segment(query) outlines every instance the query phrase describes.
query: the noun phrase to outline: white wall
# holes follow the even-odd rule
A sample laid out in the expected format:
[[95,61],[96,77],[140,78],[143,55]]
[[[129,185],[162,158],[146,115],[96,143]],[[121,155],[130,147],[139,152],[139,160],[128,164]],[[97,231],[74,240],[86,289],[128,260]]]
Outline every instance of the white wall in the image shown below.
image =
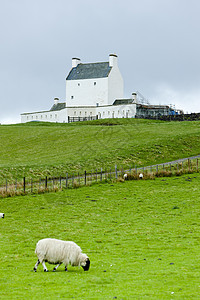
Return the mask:
[[73,117],[83,117],[96,116],[96,107],[93,106],[89,107],[82,107],[78,106],[80,107],[68,107],[68,116]]
[[21,114],[21,123],[24,123],[33,121],[56,122],[68,122],[68,116],[73,117],[86,117],[99,115],[98,116],[99,119],[112,118],[134,118],[136,113],[136,103],[132,104],[122,105],[115,105],[95,106],[91,106],[83,107],[85,106],[74,107],[70,107],[63,109],[59,111],[46,111],[34,113]]
[[60,122],[60,123],[64,122],[68,122],[67,109],[68,108],[66,108],[59,111],[47,111],[23,114],[21,114],[21,123],[24,123],[34,121],[52,122]]
[[96,116],[97,114],[99,119],[112,118],[134,118],[136,114],[136,104],[128,104],[126,105],[119,105],[109,106],[97,107],[96,110]]
[[95,79],[73,80],[66,80],[66,106],[70,107],[73,106],[96,106],[98,102],[99,105],[104,105],[108,104],[108,78],[97,78],[99,79]]
[[117,64],[115,64],[112,68],[108,78],[108,105],[112,105],[115,100],[118,99],[122,99],[124,96],[124,88],[123,79],[120,72]]

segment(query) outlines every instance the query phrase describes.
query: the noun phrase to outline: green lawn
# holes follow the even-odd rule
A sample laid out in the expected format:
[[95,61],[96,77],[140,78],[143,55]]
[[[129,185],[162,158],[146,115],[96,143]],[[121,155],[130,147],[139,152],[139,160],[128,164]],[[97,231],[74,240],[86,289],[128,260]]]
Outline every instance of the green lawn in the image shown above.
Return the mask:
[[[200,229],[199,225],[200,211],[199,201],[200,197],[200,174],[191,174],[178,177],[166,178],[158,178],[154,180],[129,181],[122,183],[112,183],[102,184],[54,193],[0,199],[0,211],[5,213],[5,219],[0,219],[0,255],[1,259],[0,270],[0,299],[54,299],[58,298],[73,299],[180,299],[199,299],[200,292],[199,273],[200,275],[199,254]],[[64,266],[60,266],[57,272],[52,272],[53,266],[47,264],[49,272],[44,273],[41,264],[36,273],[32,271],[37,259],[34,252],[36,243],[40,238],[50,237],[75,241],[90,258],[91,262],[91,267],[88,273],[77,267],[69,267],[69,272],[64,272]]]
[[35,178],[43,177],[47,175],[52,176],[57,176],[79,172],[83,174],[86,169],[89,173],[93,170],[102,168],[113,169],[115,165],[126,168],[132,167],[135,165],[139,166],[148,165],[170,161],[175,159],[187,157],[199,154],[200,144],[200,122],[165,122],[148,120],[126,119],[112,119],[108,120],[101,120],[86,122],[80,122],[68,124],[60,124],[38,123],[34,122],[26,124],[10,125],[0,125],[0,138],[1,142],[0,153],[0,183],[5,184],[5,179],[12,181],[22,178],[23,176]]

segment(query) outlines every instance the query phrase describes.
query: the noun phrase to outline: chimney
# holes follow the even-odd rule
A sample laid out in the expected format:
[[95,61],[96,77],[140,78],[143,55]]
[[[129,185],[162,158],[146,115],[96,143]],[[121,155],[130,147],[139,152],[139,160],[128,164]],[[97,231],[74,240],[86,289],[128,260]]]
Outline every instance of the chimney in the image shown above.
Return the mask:
[[59,98],[54,98],[54,105],[57,105],[59,101]]
[[72,68],[77,67],[78,63],[79,64],[81,60],[78,58],[72,58]]
[[117,65],[118,58],[116,54],[110,54],[109,57],[109,66],[112,67]]
[[133,103],[137,103],[137,93],[133,92],[132,95],[131,99],[133,100]]

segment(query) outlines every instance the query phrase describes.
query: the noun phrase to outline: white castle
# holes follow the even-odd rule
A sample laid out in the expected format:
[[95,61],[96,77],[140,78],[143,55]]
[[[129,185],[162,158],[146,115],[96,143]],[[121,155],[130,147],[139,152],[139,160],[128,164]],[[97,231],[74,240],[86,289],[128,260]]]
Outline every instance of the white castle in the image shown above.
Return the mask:
[[66,102],[60,102],[58,98],[54,98],[54,103],[50,110],[28,113],[21,113],[21,123],[33,121],[60,122],[67,122],[83,120],[113,118],[133,118],[136,114],[136,93],[133,93],[131,99],[124,99],[124,94],[123,79],[118,67],[118,58],[116,54],[109,54],[109,62],[87,63],[81,63],[80,58],[72,58],[72,67],[66,79]]

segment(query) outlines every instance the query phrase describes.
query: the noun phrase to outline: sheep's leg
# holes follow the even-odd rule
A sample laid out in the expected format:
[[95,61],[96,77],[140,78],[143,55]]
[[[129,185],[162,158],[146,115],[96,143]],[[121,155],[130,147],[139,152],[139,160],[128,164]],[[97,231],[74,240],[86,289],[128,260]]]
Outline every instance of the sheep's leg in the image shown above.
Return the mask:
[[48,270],[46,266],[44,260],[42,263],[44,271],[44,272],[48,272]]
[[56,271],[57,269],[61,264],[60,262],[59,264],[54,267],[53,271]]
[[40,263],[39,258],[35,265],[33,270],[36,272],[37,270],[37,268]]
[[66,265],[65,268],[66,273],[68,270]]

